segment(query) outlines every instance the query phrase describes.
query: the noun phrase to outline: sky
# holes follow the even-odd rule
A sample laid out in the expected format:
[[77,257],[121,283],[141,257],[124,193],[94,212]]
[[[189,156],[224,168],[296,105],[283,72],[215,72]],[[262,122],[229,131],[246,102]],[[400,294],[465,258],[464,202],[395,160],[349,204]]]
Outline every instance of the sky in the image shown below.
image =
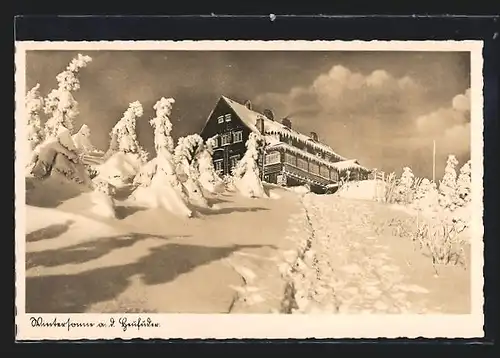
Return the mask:
[[[91,56],[93,60],[79,75],[81,88],[73,94],[79,105],[80,114],[76,122],[76,128],[86,123],[91,130],[93,143],[102,150],[107,149],[110,130],[121,117],[130,102],[140,101],[144,108],[144,116],[136,121],[139,140],[147,150],[153,152],[153,133],[148,121],[154,116],[153,105],[162,97],[173,97],[176,101],[171,118],[174,138],[200,132],[207,118],[220,96],[224,95],[242,103],[250,99],[255,110],[272,109],[277,120],[289,115],[294,128],[304,133],[317,132],[320,140],[345,157],[354,158],[367,167],[400,173],[404,166],[411,167],[416,176],[432,177],[432,142],[436,139],[436,179],[441,178],[448,154],[455,154],[461,165],[470,158],[470,55],[463,52],[337,52],[230,51],[87,51],[82,54]],[[39,83],[41,92],[44,96],[57,86],[56,77],[78,53],[73,51],[37,51],[27,51],[26,66],[26,91]]]

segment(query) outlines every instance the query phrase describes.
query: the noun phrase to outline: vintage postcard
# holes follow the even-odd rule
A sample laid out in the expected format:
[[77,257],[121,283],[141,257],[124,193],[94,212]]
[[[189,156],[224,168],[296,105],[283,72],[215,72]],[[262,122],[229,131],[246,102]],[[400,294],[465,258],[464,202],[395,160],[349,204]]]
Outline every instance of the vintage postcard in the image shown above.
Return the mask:
[[18,340],[144,338],[312,338],[483,337],[483,116],[482,41],[164,41],[44,42],[16,42],[16,212],[16,322]]

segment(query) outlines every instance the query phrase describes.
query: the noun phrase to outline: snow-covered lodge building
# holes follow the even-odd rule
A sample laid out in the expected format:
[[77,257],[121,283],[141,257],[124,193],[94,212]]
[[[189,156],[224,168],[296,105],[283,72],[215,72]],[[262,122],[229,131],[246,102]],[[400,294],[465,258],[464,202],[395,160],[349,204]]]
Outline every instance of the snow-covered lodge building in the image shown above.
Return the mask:
[[[354,159],[348,159],[338,154],[329,146],[320,142],[317,134],[313,132],[308,136],[293,130],[291,121],[286,117],[280,122],[275,121],[273,113],[269,110],[259,113],[253,110],[250,102],[241,104],[222,95],[208,118],[200,134],[205,141],[209,138],[216,137],[213,159],[215,169],[221,176],[230,174],[232,169],[243,156],[246,149],[245,144],[251,132],[264,134],[265,142],[265,153],[264,178],[266,182],[290,186],[308,184],[314,189],[321,191],[337,183],[342,178],[349,176],[349,180],[361,180],[366,179],[371,171],[361,165]],[[259,168],[262,168],[262,162],[259,158]]]

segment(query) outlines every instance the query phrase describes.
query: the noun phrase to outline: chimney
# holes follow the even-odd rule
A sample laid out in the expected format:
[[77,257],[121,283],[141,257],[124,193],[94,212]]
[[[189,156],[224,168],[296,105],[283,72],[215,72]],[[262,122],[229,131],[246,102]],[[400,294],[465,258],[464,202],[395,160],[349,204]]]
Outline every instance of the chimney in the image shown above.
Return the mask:
[[252,104],[250,100],[246,100],[244,104],[247,109],[252,110]]
[[281,124],[290,129],[292,128],[292,124],[290,119],[286,117],[282,119]]
[[257,121],[256,119],[256,124],[255,124],[257,128],[261,134],[264,134],[265,130],[265,125],[264,118],[262,116],[258,116]]
[[264,116],[266,116],[269,120],[274,121],[274,115],[273,111],[269,109],[265,109],[263,112]]
[[320,141],[318,139],[318,134],[315,132],[310,132],[310,136],[312,140],[313,139],[316,142]]

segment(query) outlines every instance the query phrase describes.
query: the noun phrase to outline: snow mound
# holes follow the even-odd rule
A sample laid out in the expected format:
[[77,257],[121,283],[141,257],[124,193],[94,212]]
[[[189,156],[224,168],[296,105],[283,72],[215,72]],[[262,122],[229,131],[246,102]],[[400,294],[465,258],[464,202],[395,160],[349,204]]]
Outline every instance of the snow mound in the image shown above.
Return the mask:
[[349,182],[343,185],[334,195],[345,198],[365,200],[375,200],[383,198],[385,193],[385,188],[386,184],[382,181],[378,180],[362,180],[364,181]]
[[41,207],[56,207],[64,201],[71,198],[78,196],[91,190],[88,186],[74,182],[68,179],[62,174],[54,172],[46,179],[38,179],[30,177],[26,177],[26,204]]
[[269,198],[275,200],[281,199],[281,196],[275,192],[273,191],[272,190],[269,194]]
[[99,173],[98,178],[106,181],[118,188],[130,183],[139,172],[141,168],[142,164],[141,158],[138,154],[117,152],[111,156],[104,163],[97,167]]
[[242,178],[234,178],[234,186],[238,192],[239,191],[242,196],[249,198],[258,198],[267,197],[261,182],[259,178],[251,172],[247,172]]
[[168,177],[161,172],[152,179],[150,186],[141,186],[137,187],[130,197],[130,200],[142,206],[153,208],[164,208],[177,215],[183,217],[191,217],[192,213],[190,209],[189,210],[179,193],[171,184],[171,182]]
[[295,186],[288,189],[296,193],[301,194],[305,194],[310,192],[310,189],[308,187],[304,186]]

